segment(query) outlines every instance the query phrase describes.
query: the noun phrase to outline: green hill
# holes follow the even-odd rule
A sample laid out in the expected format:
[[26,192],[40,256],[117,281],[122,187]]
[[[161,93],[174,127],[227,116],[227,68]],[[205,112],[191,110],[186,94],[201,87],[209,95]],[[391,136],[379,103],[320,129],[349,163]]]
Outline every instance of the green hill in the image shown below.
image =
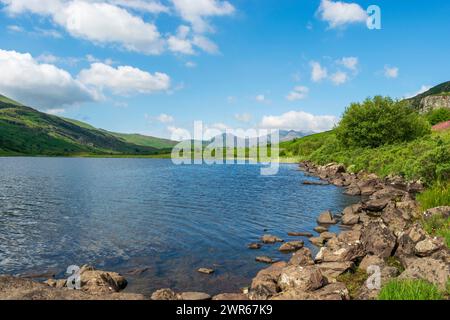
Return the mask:
[[96,128],[84,122],[66,118],[62,118],[65,120],[86,129],[95,130],[103,132],[114,136],[119,139],[129,143],[135,144],[141,146],[151,147],[159,149],[167,149],[171,148],[179,142],[166,139],[160,138],[138,134],[132,134],[118,133]]
[[124,135],[108,132],[78,121],[66,119],[40,112],[36,110],[22,105],[4,96],[0,96],[0,155],[39,155],[62,156],[89,155],[156,155],[170,152],[171,146],[176,143],[167,140],[142,136],[138,139],[133,135]]
[[417,110],[420,106],[420,104],[423,98],[430,96],[449,96],[450,94],[450,81],[448,81],[440,84],[414,97],[405,100],[410,104],[410,106]]

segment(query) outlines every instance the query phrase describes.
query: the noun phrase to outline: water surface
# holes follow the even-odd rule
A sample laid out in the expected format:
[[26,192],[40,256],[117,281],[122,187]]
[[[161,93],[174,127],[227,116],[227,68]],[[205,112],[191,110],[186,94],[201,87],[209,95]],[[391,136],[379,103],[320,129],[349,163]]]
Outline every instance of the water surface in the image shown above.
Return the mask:
[[[285,234],[290,231],[313,231],[317,215],[324,210],[341,211],[345,206],[359,200],[342,194],[342,190],[333,186],[309,186],[300,184],[304,179],[313,179],[300,172],[297,165],[282,164],[277,176],[261,176],[259,167],[254,165],[176,166],[166,159],[88,159],[66,158],[0,158],[0,273],[31,275],[48,272],[62,276],[68,265],[89,263],[99,268],[123,273],[130,282],[127,291],[148,294],[159,288],[168,287],[180,290],[202,290],[212,294],[227,291],[238,291],[240,287],[247,286],[258,270],[266,266],[254,261],[256,255],[268,255],[282,260],[290,257],[277,251],[278,246],[264,246],[261,250],[253,251],[246,248],[247,243],[255,241],[266,232],[277,235],[286,240],[295,240]],[[196,273],[198,267],[212,267],[217,270],[212,276]]]

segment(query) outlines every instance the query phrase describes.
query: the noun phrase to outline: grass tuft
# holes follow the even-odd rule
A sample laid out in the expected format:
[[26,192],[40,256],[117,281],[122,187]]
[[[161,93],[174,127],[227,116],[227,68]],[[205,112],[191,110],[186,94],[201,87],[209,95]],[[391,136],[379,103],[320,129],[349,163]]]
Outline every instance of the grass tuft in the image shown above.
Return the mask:
[[378,297],[379,300],[443,300],[444,298],[443,294],[440,292],[436,286],[426,281],[422,280],[401,280],[395,279],[390,281],[386,284],[382,288]]

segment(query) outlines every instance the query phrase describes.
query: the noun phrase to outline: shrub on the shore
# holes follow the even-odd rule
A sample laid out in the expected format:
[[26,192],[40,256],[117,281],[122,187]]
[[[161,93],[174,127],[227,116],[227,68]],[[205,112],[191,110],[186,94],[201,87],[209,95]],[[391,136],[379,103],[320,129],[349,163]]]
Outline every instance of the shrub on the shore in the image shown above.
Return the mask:
[[372,99],[367,99],[362,103],[353,103],[346,109],[340,122],[336,130],[336,135],[338,140],[343,146],[348,147],[376,148],[384,145],[397,143],[406,141],[410,141],[430,133],[430,126],[427,121],[403,102],[395,101],[388,97],[377,96]]
[[450,109],[444,108],[438,108],[440,109],[435,109],[430,111],[426,114],[426,118],[431,125],[435,125],[450,120]]
[[379,294],[378,299],[381,300],[440,300],[445,299],[443,295],[436,286],[426,281],[422,280],[403,280],[393,279],[383,286]]
[[430,185],[439,180],[445,181],[450,179],[450,131],[444,132],[437,132],[409,142],[405,142],[382,146],[378,148],[347,148],[340,145],[333,130],[316,135],[312,135],[293,142],[282,143],[281,147],[288,156],[298,156],[301,161],[310,160],[321,165],[331,162],[343,163],[354,172],[364,170],[377,174],[382,177],[392,174],[400,175],[408,179],[422,179],[426,184]]

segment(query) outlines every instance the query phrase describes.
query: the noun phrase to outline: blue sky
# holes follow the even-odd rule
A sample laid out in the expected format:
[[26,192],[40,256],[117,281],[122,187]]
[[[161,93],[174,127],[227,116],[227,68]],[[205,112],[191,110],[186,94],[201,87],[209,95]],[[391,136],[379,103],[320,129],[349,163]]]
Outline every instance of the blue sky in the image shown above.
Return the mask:
[[[180,128],[191,129],[194,120],[201,120],[210,128],[244,128],[257,127],[319,131],[327,129],[336,121],[349,103],[379,94],[402,98],[450,79],[450,41],[450,1],[390,0],[350,0],[343,2],[327,0],[167,0],[155,1],[133,0],[0,0],[0,68],[3,74],[0,80],[0,92],[46,112],[85,121],[97,127],[115,131],[169,137]],[[369,30],[366,25],[366,7],[377,4],[381,10],[382,30]]]

